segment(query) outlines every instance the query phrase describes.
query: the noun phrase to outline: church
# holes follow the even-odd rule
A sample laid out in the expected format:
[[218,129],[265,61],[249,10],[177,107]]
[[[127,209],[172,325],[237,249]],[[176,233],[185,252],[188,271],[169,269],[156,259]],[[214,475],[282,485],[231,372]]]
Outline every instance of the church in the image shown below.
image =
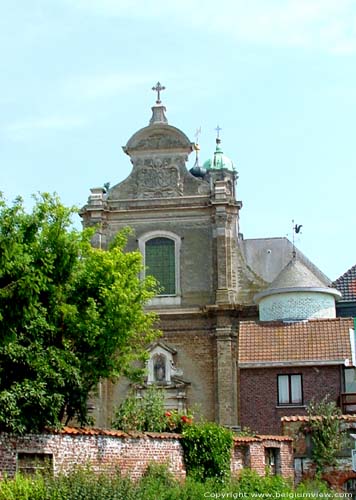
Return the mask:
[[[148,125],[134,133],[122,149],[132,162],[132,171],[126,179],[108,189],[93,188],[81,214],[84,227],[95,225],[99,228],[92,244],[105,248],[117,232],[128,226],[134,230],[126,249],[139,249],[143,256],[144,272],[153,275],[160,284],[159,293],[147,306],[157,313],[162,337],[148,348],[147,377],[136,388],[138,395],[153,383],[163,390],[167,409],[194,409],[196,415],[232,428],[246,425],[257,432],[278,432],[281,416],[305,413],[305,405],[316,395],[321,398],[331,387],[331,396],[338,400],[345,389],[345,370],[353,370],[349,378],[354,376],[355,340],[352,319],[335,317],[335,302],[342,294],[332,287],[327,277],[285,238],[244,239],[239,229],[240,211],[243,203],[238,200],[238,176],[233,162],[224,152],[218,129],[215,150],[210,160],[200,165],[199,146],[191,141],[182,131],[168,123],[165,106],[161,102],[162,85],[158,82],[154,89],[158,94]],[[131,384],[123,379],[116,383],[102,381],[92,413],[98,426],[109,427],[115,407],[124,399]],[[190,154],[195,155],[195,164],[189,171],[186,164]]]

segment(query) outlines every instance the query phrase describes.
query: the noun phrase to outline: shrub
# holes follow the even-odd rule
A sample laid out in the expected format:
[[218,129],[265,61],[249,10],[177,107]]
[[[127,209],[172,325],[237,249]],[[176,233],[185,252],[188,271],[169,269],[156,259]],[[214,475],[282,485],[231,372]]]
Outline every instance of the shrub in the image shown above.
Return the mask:
[[230,473],[230,463],[233,440],[231,431],[214,423],[201,423],[184,426],[182,444],[184,451],[184,457],[186,465],[187,473],[196,479],[204,481],[208,478],[216,477],[221,480],[227,478]]
[[309,419],[307,423],[301,430],[306,434],[310,432],[312,444],[312,459],[316,465],[317,472],[322,472],[326,466],[330,466],[335,465],[337,455],[341,447],[343,435],[340,429],[340,421],[338,417],[341,413],[335,402],[330,400],[328,395],[318,402],[312,401],[307,408],[307,412]]
[[181,433],[186,425],[191,425],[193,422],[193,417],[192,413],[188,412],[183,412],[175,410],[167,411],[163,414],[165,415],[166,426],[165,430],[170,432],[174,432]]
[[127,398],[125,399],[116,412],[112,425],[115,428],[130,431],[134,430],[138,431],[163,432],[182,432],[185,425],[189,425],[193,422],[193,418],[192,414],[175,410],[165,411],[164,404],[164,392],[154,386],[150,386],[145,391],[143,397],[138,398],[135,392],[131,392]]
[[140,431],[163,432],[166,427],[166,419],[164,415],[164,393],[155,387],[151,385],[144,393],[143,398],[138,398],[134,391],[122,403],[116,413],[112,424],[113,428],[121,429],[125,431],[135,430]]
[[173,478],[166,466],[153,464],[148,467],[145,475],[141,480],[134,482],[126,477],[122,477],[119,473],[114,476],[94,474],[90,469],[82,469],[78,468],[69,474],[55,477],[27,476],[17,475],[15,479],[5,479],[0,482],[0,500],[195,500],[207,498],[277,498],[281,500],[300,497],[311,498],[323,497],[333,499],[332,493],[324,483],[315,481],[299,485],[294,491],[292,485],[279,476],[261,477],[255,472],[247,469],[243,470],[239,480],[221,482],[221,478],[208,478],[203,482],[198,481],[192,477],[187,477],[186,481],[182,483]]

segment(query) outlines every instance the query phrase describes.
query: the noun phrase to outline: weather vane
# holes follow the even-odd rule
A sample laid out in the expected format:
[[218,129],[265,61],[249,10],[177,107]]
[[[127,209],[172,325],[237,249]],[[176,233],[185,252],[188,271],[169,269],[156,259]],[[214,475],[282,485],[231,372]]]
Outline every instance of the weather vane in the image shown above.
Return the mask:
[[304,226],[300,224],[295,224],[295,222],[296,221],[292,220],[292,226],[293,242],[292,240],[293,246],[293,257],[295,260],[296,256],[295,239],[295,235],[298,234],[300,234],[301,228]]
[[157,97],[156,104],[161,104],[160,94],[161,92],[162,91],[166,89],[164,85],[163,87],[159,81],[158,81],[154,87],[152,87],[152,90],[157,92]]

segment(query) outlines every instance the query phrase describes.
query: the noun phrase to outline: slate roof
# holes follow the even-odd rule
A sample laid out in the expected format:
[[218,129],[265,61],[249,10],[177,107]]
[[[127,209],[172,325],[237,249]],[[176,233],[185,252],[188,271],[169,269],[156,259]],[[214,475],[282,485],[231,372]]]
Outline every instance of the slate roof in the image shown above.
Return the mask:
[[332,285],[342,293],[342,301],[356,301],[356,265],[354,265],[340,277],[334,281]]
[[290,323],[280,322],[268,322],[248,321],[240,323],[239,338],[239,362],[240,368],[263,366],[272,366],[314,364],[343,364],[345,359],[352,360],[349,329],[353,329],[353,320],[349,318],[337,318],[333,319],[320,319]]
[[[271,283],[292,258],[293,250],[293,244],[285,237],[274,237],[270,238],[260,238],[239,240],[239,244],[247,264],[255,273],[268,283]],[[295,248],[297,259],[303,263],[323,284],[323,286],[329,286],[331,282],[328,277],[299,250]]]
[[310,287],[325,288],[325,283],[318,278],[304,263],[297,259],[292,259],[282,270],[271,284],[269,288],[274,289],[294,287]]

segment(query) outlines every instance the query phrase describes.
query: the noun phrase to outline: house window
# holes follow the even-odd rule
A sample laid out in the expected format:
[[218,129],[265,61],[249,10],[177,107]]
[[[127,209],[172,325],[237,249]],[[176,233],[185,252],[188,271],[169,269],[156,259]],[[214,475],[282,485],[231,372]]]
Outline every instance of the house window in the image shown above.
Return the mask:
[[19,452],[17,455],[17,471],[27,475],[32,475],[38,473],[53,473],[53,455],[48,453],[26,452]]
[[288,374],[286,375],[278,375],[278,405],[303,405],[302,382],[302,374]]
[[350,393],[356,393],[356,372],[355,368],[345,368],[344,371],[344,381],[345,391],[343,392]]
[[154,277],[159,284],[160,290],[159,295],[176,295],[176,278],[175,249],[175,244],[173,240],[165,237],[158,237],[147,240],[145,247],[145,258],[146,274]]

